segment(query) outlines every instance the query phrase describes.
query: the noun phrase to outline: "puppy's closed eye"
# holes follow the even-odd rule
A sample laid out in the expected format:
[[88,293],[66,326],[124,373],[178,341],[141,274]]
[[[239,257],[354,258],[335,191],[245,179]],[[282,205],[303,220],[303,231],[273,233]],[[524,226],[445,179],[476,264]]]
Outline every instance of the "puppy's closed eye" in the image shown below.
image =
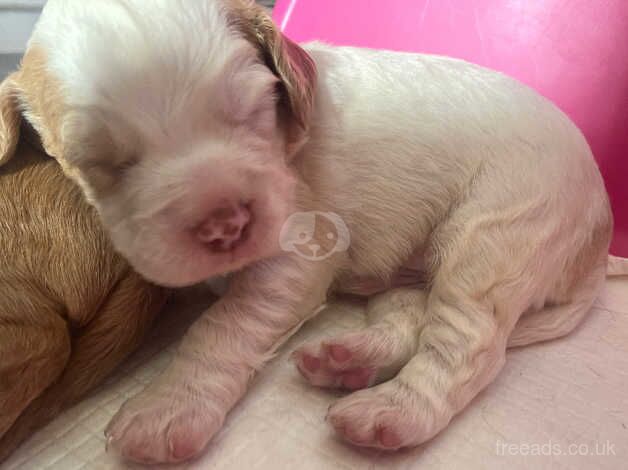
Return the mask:
[[105,173],[122,175],[127,172],[139,163],[139,158],[134,156],[124,158],[108,158],[104,157],[91,159],[81,162],[80,166],[83,171],[88,172],[95,170]]
[[112,162],[108,164],[110,170],[118,174],[123,174],[127,172],[134,167],[139,163],[139,158],[134,156],[121,161]]
[[89,160],[82,162],[80,166],[81,171],[87,176],[92,183],[96,191],[103,191],[108,189],[121,182],[131,169],[135,167],[139,162],[139,158],[134,156],[123,159],[101,158]]

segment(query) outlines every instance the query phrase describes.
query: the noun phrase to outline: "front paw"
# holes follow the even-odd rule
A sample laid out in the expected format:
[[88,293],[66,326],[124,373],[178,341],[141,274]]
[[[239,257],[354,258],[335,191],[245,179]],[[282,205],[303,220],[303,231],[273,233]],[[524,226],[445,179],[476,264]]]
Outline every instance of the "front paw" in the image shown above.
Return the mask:
[[108,425],[105,434],[107,441],[107,449],[115,451],[126,459],[145,464],[164,463],[175,463],[190,459],[200,454],[224,422],[225,414],[211,404],[211,400],[204,400],[196,394],[192,394],[184,385],[175,386],[158,385],[150,387],[124,404]]

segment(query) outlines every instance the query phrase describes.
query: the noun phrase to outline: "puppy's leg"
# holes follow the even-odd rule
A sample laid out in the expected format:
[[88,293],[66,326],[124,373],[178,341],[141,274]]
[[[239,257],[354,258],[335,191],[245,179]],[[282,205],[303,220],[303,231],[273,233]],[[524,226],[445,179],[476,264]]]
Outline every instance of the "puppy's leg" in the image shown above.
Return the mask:
[[369,324],[366,328],[321,341],[307,343],[296,350],[292,355],[301,374],[313,385],[321,387],[330,387],[352,389],[364,388],[393,377],[412,357],[417,352],[419,333],[425,321],[425,309],[427,292],[412,288],[398,288],[370,298],[367,308],[367,317]]
[[56,381],[26,408],[6,434],[0,440],[0,461],[6,458],[15,448],[35,431],[57,416],[61,411],[75,403],[104,380],[123,359],[137,347],[152,323],[153,318],[162,306],[166,297],[164,290],[149,285],[135,273],[130,273],[122,279],[108,297],[106,302],[93,317],[92,321],[73,340],[71,354],[63,372]]
[[506,325],[500,324],[494,313],[494,307],[488,298],[479,300],[462,290],[456,290],[449,286],[435,285],[428,300],[427,313],[429,319],[421,334],[418,352],[393,380],[373,388],[357,392],[339,401],[330,408],[328,419],[339,434],[344,438],[358,445],[388,449],[416,445],[429,439],[446,426],[454,414],[461,410],[473,397],[495,377],[505,361],[505,346],[509,331]]
[[228,292],[193,325],[184,338],[172,363],[163,374],[144,391],[127,402],[113,419],[106,431],[109,446],[127,458],[142,462],[173,462],[187,459],[199,454],[222,425],[226,415],[244,393],[251,378],[273,354],[276,348],[324,301],[335,271],[334,255],[329,260],[309,262],[292,255],[284,255],[252,266],[232,278]]
[[514,327],[524,311],[557,299],[568,306],[548,316],[555,323],[544,330],[530,331],[539,327],[540,317],[522,318],[517,335],[513,336],[510,344],[521,344],[535,338],[545,339],[573,328],[591,305],[601,281],[606,247],[604,234],[600,237],[582,237],[586,224],[576,230],[562,217],[546,218],[547,207],[533,201],[528,203],[491,211],[485,206],[461,206],[433,236],[434,250],[438,254],[426,310],[427,322],[420,335],[418,352],[393,380],[370,389],[362,390],[340,400],[330,409],[329,420],[341,436],[359,445],[388,449],[417,445],[433,437],[485,387],[493,380],[504,364],[506,347]]
[[507,348],[520,347],[538,342],[547,341],[567,335],[579,325],[585,316],[590,310],[606,280],[606,267],[603,259],[597,263],[599,267],[583,278],[578,280],[570,289],[570,296],[569,300],[554,301],[538,310],[527,312],[521,316],[508,340]]
[[562,272],[567,252],[559,250],[532,251],[557,239],[561,226],[547,228],[547,221],[531,212],[525,220],[528,236],[522,238],[518,223],[522,211],[503,210],[489,211],[475,207],[462,207],[433,235],[434,251],[438,256],[431,277],[432,281],[426,308],[426,323],[420,334],[417,353],[393,380],[371,388],[356,392],[340,400],[330,408],[328,419],[342,437],[359,445],[388,449],[417,445],[433,437],[486,386],[493,380],[504,364],[507,340],[521,314],[531,305],[544,299]]
[[[330,409],[329,420],[341,436],[358,445],[389,449],[416,445],[426,441],[443,429],[454,415],[464,408],[497,374],[505,361],[505,348],[546,340],[561,336],[572,330],[589,310],[604,280],[605,267],[603,262],[569,289],[575,297],[558,305],[551,305],[521,317],[513,330],[513,323],[518,317],[517,297],[524,288],[526,276],[522,276],[520,288],[514,284],[512,294],[503,296],[509,290],[492,289],[487,292],[512,301],[492,303],[491,295],[475,289],[476,295],[464,295],[475,290],[455,290],[456,279],[444,286],[447,277],[441,277],[435,284],[428,300],[427,312],[429,319],[421,335],[418,353],[401,371],[395,379],[371,389],[355,393],[339,401]],[[512,313],[504,312],[508,308],[514,309]]]
[[[5,299],[15,298],[15,294],[8,295],[0,300],[0,437],[4,435],[25,408],[51,384],[62,372],[70,354],[70,338],[67,325],[62,316],[62,309],[51,301],[38,293],[28,293],[21,290],[21,298],[10,304]],[[30,303],[23,303],[21,299],[29,299]],[[0,461],[2,453],[0,449]]]

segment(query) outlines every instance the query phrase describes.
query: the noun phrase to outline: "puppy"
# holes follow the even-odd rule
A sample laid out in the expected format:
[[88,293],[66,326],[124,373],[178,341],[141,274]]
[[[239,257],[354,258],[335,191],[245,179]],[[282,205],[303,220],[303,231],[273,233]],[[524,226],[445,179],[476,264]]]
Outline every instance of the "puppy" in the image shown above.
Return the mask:
[[25,142],[7,145],[5,133],[0,140],[3,162],[13,154],[14,158],[0,169],[0,315],[0,461],[4,460],[24,439],[101,382],[139,343],[166,297],[166,290],[152,285],[143,279],[113,250],[93,209],[85,201],[80,190],[65,177],[58,164]]
[[369,294],[368,314],[371,324],[366,329],[302,347],[293,355],[299,370],[312,385],[358,390],[332,405],[328,419],[339,435],[359,446],[392,449],[421,444],[442,430],[501,370],[507,348],[560,337],[572,330],[586,314],[605,280],[613,222],[603,182],[584,137],[554,105],[512,79],[474,65],[443,57],[333,47],[316,43],[300,47],[281,35],[263,9],[246,0],[155,0],[148,9],[141,0],[49,0],[31,40],[20,74],[5,84],[0,131],[5,148],[12,143],[21,117],[36,127],[44,145],[83,190],[100,215],[117,249],[148,279],[167,286],[183,286],[221,273],[234,273],[227,293],[190,328],[169,368],[141,394],[125,404],[106,429],[109,447],[127,458],[146,463],[183,461],[200,453],[244,393],[250,380],[287,336],[317,310],[331,292],[347,290]]

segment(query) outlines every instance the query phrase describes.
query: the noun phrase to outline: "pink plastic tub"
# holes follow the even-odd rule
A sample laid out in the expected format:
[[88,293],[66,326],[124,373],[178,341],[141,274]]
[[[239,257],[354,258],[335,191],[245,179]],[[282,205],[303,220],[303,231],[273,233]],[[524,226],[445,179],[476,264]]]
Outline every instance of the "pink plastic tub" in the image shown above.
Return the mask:
[[321,40],[334,44],[434,53],[457,57],[505,72],[534,88],[560,106],[585,133],[603,172],[614,210],[616,227],[612,250],[617,255],[628,256],[628,0],[606,0],[602,2],[586,0],[278,0],[274,14],[275,20],[289,37],[296,41]]

